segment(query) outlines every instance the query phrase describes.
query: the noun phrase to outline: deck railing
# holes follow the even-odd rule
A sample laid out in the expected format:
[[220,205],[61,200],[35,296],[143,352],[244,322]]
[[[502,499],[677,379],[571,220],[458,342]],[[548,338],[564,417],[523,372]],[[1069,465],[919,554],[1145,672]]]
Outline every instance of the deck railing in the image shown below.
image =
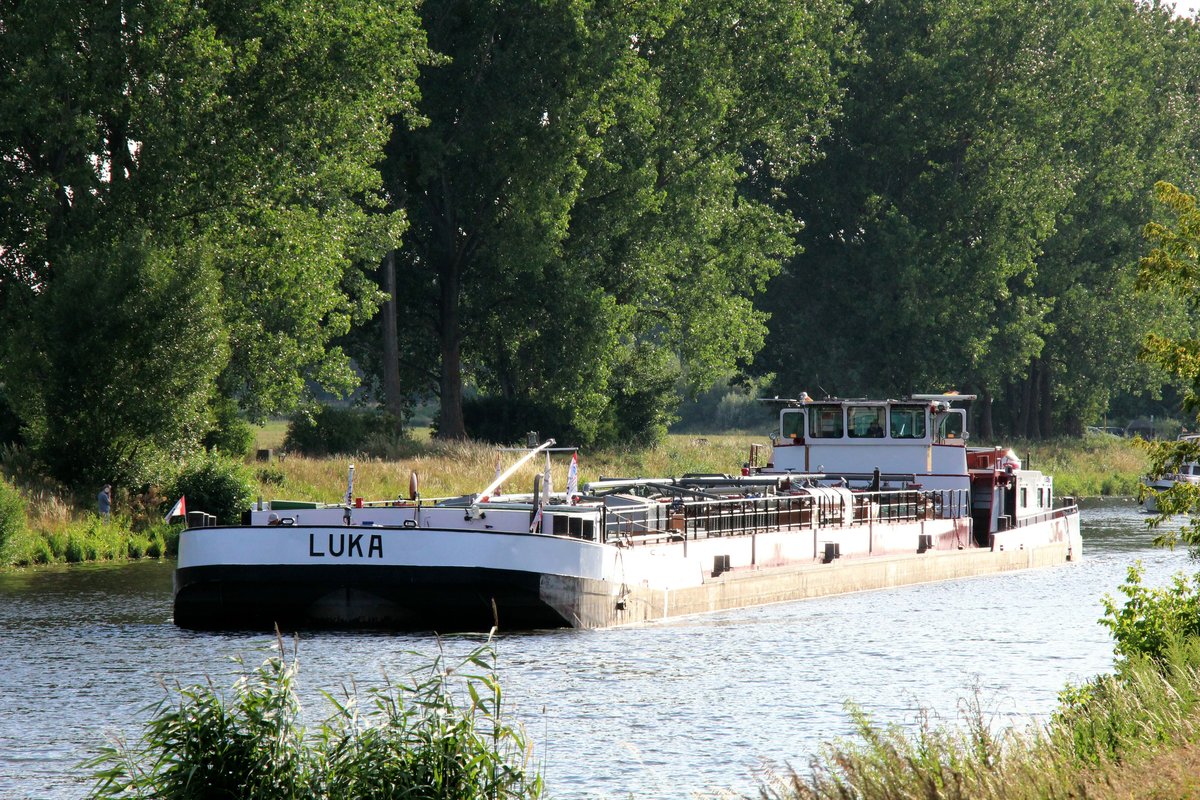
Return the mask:
[[1074,504],[1069,505],[1032,515],[1025,516],[1017,518],[1013,524],[1013,528],[1019,528],[1039,523],[1053,519],[1065,517],[1078,511],[1078,506]]
[[877,521],[892,523],[930,519],[956,519],[970,516],[970,491],[964,490],[911,490],[771,496],[713,500],[676,500],[649,505],[606,509],[603,526],[605,541],[617,541],[629,544],[652,544],[664,541],[746,535],[771,531],[869,525]]

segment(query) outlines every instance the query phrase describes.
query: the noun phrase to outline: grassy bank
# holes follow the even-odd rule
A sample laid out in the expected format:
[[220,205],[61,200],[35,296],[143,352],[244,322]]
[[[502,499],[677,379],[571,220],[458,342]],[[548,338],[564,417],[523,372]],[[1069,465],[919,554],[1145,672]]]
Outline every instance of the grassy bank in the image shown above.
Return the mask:
[[[476,492],[487,486],[495,477],[498,458],[503,470],[514,463],[519,454],[498,451],[494,445],[474,442],[444,443],[427,440],[389,459],[352,457],[309,458],[292,454],[258,467],[259,490],[264,499],[275,498],[335,501],[344,494],[349,464],[355,465],[354,494],[371,500],[407,496],[411,472],[417,472],[420,493],[425,497],[451,496]],[[669,436],[665,442],[654,448],[588,451],[579,453],[580,484],[601,477],[678,476],[686,473],[737,472],[747,459],[751,442],[766,442],[762,436],[727,434],[706,436]],[[535,476],[542,473],[546,459],[538,457],[525,464],[503,487],[509,492],[531,492]],[[559,452],[552,457],[552,480],[554,487],[564,488],[570,457]]]
[[856,712],[857,736],[826,744],[806,773],[792,772],[775,776],[762,796],[771,800],[890,800],[894,798],[928,798],[932,800],[1042,800],[1047,798],[1105,800],[1162,800],[1200,797],[1196,740],[1200,725],[1200,641],[1190,638],[1160,661],[1135,657],[1117,672],[1065,692],[1060,707],[1048,723],[1023,730],[995,727],[977,705],[968,708],[959,724],[918,722],[915,730],[875,724],[865,713]]
[[[418,439],[414,452],[397,453],[391,460],[345,457],[314,459],[290,455],[258,470],[262,497],[332,501],[344,494],[348,465],[355,464],[355,495],[381,500],[407,494],[410,472],[417,472],[421,494],[428,497],[457,495],[479,491],[494,478],[498,455],[505,467],[514,460],[514,453],[499,453],[494,446],[478,443],[441,443]],[[1028,467],[1054,474],[1057,494],[1086,497],[1134,495],[1147,464],[1144,453],[1132,440],[1103,435],[1043,442],[1018,442],[1012,445]],[[766,436],[746,434],[718,434],[714,435],[672,435],[655,448],[586,450],[579,454],[580,483],[603,477],[676,476],[688,473],[736,473],[749,456],[751,443],[770,444]],[[534,476],[544,468],[544,460],[536,459],[515,475],[505,488],[509,491],[531,491]],[[552,459],[553,485],[564,487],[569,459],[559,454]]]
[[1026,466],[1054,475],[1056,493],[1060,496],[1092,497],[1137,495],[1140,477],[1145,474],[1148,463],[1145,451],[1132,440],[1103,434],[1086,436],[1082,439],[1064,438],[1041,442],[1018,442],[1014,446]]
[[[252,462],[256,497],[333,502],[344,496],[349,464],[355,465],[355,495],[368,499],[407,497],[411,473],[417,473],[421,496],[428,498],[466,494],[481,490],[494,479],[498,459],[505,469],[517,456],[480,442],[447,443],[432,441],[422,432],[396,446],[387,458],[352,456],[312,458],[278,452],[285,432],[281,422],[259,429],[257,446],[276,451],[271,462]],[[0,538],[0,566],[172,556],[179,531],[161,522],[162,498],[152,493],[142,496],[119,492],[112,521],[102,522],[93,509],[94,498],[73,498],[47,488],[47,482],[6,473],[21,491],[27,525]],[[1058,495],[1085,497],[1136,494],[1139,479],[1146,467],[1145,453],[1131,440],[1102,435],[1042,442],[1017,442],[1014,447],[1026,466],[1053,473]],[[748,458],[752,444],[768,444],[767,436],[746,434],[672,435],[656,447],[604,449],[580,452],[580,483],[603,477],[678,476],[687,473],[736,473]],[[531,492],[535,475],[542,473],[544,459],[530,461],[505,484],[506,492]],[[565,487],[569,458],[559,453],[552,458],[553,486]]]

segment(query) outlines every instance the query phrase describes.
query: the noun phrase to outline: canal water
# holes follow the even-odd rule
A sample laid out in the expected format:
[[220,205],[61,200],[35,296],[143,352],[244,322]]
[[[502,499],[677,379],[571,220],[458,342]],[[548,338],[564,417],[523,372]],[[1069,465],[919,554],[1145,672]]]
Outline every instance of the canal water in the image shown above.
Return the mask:
[[[853,701],[879,720],[914,725],[922,708],[951,723],[974,696],[995,719],[1021,726],[1052,711],[1060,688],[1111,669],[1113,644],[1100,624],[1102,597],[1116,594],[1129,566],[1140,559],[1152,585],[1163,585],[1175,571],[1196,571],[1184,552],[1155,549],[1139,508],[1130,501],[1107,501],[1084,508],[1084,561],[1061,567],[733,611],[627,629],[501,635],[495,643],[511,718],[524,724],[554,798],[687,798],[754,794],[764,770],[790,764],[803,770],[821,742],[851,733],[845,702]],[[114,736],[135,737],[168,683],[230,685],[238,673],[235,656],[254,667],[272,652],[272,636],[201,634],[177,630],[170,621],[171,563],[136,563],[0,573],[0,798],[78,798],[88,791],[78,764]],[[362,687],[380,682],[384,673],[401,676],[443,648],[450,659],[479,645],[481,638],[312,632],[300,638],[300,686],[307,720],[319,721],[329,710],[321,691],[336,692],[351,677]]]

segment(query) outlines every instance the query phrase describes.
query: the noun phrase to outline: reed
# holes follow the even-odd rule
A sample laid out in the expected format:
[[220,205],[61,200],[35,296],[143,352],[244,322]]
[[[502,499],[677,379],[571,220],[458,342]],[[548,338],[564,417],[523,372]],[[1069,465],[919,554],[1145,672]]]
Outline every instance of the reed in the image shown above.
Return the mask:
[[353,687],[332,700],[333,715],[311,728],[305,726],[296,690],[298,659],[287,660],[281,640],[278,653],[254,670],[245,670],[228,697],[209,685],[175,689],[158,705],[138,742],[116,741],[83,765],[95,780],[90,798],[156,798],[163,800],[210,797],[235,797],[244,800],[399,798],[415,800],[511,800],[541,797],[544,782],[531,764],[530,748],[520,729],[505,723],[493,649],[486,643],[459,662],[449,664],[442,653],[401,683],[385,678],[383,686],[360,693]]
[[[1134,658],[1124,662],[1119,672],[1065,691],[1059,709],[1049,722],[1022,730],[1001,726],[986,716],[977,702],[969,703],[959,724],[934,723],[926,714],[913,729],[896,725],[880,726],[858,709],[851,709],[857,736],[827,744],[810,763],[807,773],[790,770],[770,776],[759,792],[762,800],[917,800],[1025,800],[1063,798],[1159,798],[1196,796],[1179,790],[1194,773],[1187,769],[1198,761],[1194,742],[1200,727],[1200,638],[1176,642],[1164,659]],[[1180,776],[1180,782],[1159,781],[1159,793],[1142,793],[1138,779],[1152,763],[1162,776]]]
[[179,528],[159,522],[135,528],[128,517],[115,514],[107,523],[96,514],[84,513],[67,519],[55,519],[48,525],[42,517],[35,517],[29,526],[7,542],[0,555],[0,566],[23,567],[59,563],[74,563],[171,557],[177,553]]

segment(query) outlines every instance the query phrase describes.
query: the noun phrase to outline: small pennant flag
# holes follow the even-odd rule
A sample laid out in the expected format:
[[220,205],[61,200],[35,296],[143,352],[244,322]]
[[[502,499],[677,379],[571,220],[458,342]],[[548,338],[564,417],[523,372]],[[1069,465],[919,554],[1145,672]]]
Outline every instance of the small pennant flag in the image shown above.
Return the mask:
[[164,521],[169,523],[171,519],[177,516],[186,516],[185,496],[181,496],[171,509],[167,514]]
[[568,470],[567,481],[567,503],[573,502],[575,498],[579,493],[578,488],[578,461],[577,454],[573,454],[571,462]]
[[543,509],[541,505],[539,505],[529,528],[530,532],[538,532],[542,523],[543,513]]

